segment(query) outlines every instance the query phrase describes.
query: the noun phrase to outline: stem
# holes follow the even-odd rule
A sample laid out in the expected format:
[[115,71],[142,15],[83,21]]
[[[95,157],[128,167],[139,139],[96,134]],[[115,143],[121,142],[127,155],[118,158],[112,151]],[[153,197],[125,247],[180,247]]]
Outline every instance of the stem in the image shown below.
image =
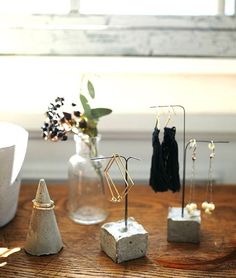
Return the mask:
[[92,160],[92,158],[97,157],[98,157],[97,139],[98,138],[93,137],[89,137],[89,142],[87,143],[90,150],[90,153],[89,151],[91,162],[94,168],[100,179],[102,187],[102,192],[105,193],[105,187],[103,175],[101,170],[102,168],[102,163],[100,161],[96,160]]
[[[125,222],[125,229],[127,232],[128,228],[128,195],[126,191],[125,194],[126,192],[125,201],[125,216],[124,214]],[[126,170],[125,177],[127,183],[128,177],[127,173],[128,169],[128,161],[129,160],[125,159],[126,165]],[[125,188],[127,192],[127,184],[125,184]]]

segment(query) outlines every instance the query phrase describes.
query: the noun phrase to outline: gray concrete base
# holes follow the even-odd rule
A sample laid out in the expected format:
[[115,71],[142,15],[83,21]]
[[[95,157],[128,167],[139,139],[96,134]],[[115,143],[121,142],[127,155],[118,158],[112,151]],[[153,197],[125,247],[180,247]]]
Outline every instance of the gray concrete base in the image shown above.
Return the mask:
[[196,210],[193,216],[189,214],[185,208],[184,212],[184,216],[182,219],[181,212],[181,208],[174,207],[170,208],[169,207],[168,220],[168,224],[167,239],[169,242],[186,243],[199,243],[200,241],[200,227],[201,221],[200,210]]
[[104,224],[101,228],[101,232],[100,237],[101,248],[114,262],[119,263],[130,260],[138,258],[145,256],[147,250],[148,242],[148,235],[147,231],[143,228],[144,227],[137,222],[131,216],[128,220],[128,228],[129,229],[125,230],[125,226],[124,219],[116,222],[112,222]]

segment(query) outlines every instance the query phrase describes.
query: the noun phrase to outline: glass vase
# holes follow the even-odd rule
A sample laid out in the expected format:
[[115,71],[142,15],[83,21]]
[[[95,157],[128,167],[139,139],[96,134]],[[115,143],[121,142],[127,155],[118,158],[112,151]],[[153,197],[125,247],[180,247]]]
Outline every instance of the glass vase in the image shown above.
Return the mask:
[[69,182],[69,194],[68,203],[69,217],[77,223],[84,224],[95,224],[104,221],[107,217],[106,202],[103,177],[101,166],[102,167],[100,160],[90,160],[94,157],[98,157],[98,144],[100,140],[100,137],[91,137],[83,134],[81,135],[75,135],[74,138],[76,145],[76,153],[69,160],[68,174]]

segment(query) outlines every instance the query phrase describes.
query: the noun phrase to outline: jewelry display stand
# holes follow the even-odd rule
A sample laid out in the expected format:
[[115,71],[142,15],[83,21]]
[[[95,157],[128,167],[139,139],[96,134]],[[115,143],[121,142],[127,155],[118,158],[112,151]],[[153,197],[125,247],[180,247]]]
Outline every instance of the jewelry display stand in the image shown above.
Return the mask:
[[[185,126],[184,131],[183,138],[184,136],[183,163],[183,171],[182,194],[182,208],[175,207],[169,209],[167,220],[168,219],[167,239],[169,242],[186,243],[200,243],[200,235],[201,215],[201,211],[197,209],[191,215],[185,208],[185,187],[186,165],[186,156],[188,147],[192,141],[190,140],[185,147]],[[184,113],[184,127],[185,125],[185,111]]]
[[[201,215],[201,211],[197,209],[191,214],[185,209],[185,200],[184,202],[185,194],[185,187],[186,159],[187,149],[191,142],[191,139],[187,144],[184,150],[183,167],[183,172],[182,195],[182,208],[174,207],[169,209],[168,218],[167,216],[168,222],[167,239],[169,242],[186,243],[200,243],[200,235]],[[184,135],[185,138],[185,132]]]
[[169,242],[186,243],[199,243],[200,239],[200,233],[201,217],[200,210],[196,210],[193,215],[190,215],[184,208],[184,214],[182,217],[182,208],[178,207],[170,207],[169,210],[167,219],[168,227],[167,235],[167,239]]
[[[184,151],[183,175],[182,192],[182,208],[170,208],[168,215],[168,229],[167,240],[170,242],[175,242],[196,243],[200,243],[200,234],[201,214],[200,210],[195,210],[193,214],[188,213],[188,212],[185,208],[185,197],[186,165],[186,158],[187,150],[189,145],[192,141],[191,139],[187,144]],[[205,143],[210,143],[213,141],[205,140],[196,140],[196,142]],[[230,143],[227,141],[214,141],[214,143]]]
[[[139,224],[134,218],[130,217],[128,219],[104,224],[101,228],[101,232],[100,236],[101,242],[101,248],[114,262],[119,263],[130,260],[139,258],[145,256],[146,254],[148,242],[148,234],[141,224]],[[124,225],[127,220],[127,227]]]
[[42,178],[39,183],[35,199],[31,202],[33,202],[33,208],[30,222],[29,226],[26,240],[24,248],[27,253],[37,256],[55,254],[59,252],[63,248],[63,244],[58,226],[54,212],[54,202],[50,198],[45,181]]
[[[181,242],[198,243],[199,241],[201,219],[199,210],[196,210],[194,214],[190,216],[187,211],[184,211],[184,202],[183,200],[184,196],[184,192],[182,195],[182,207],[169,207],[167,221],[167,240],[170,242]],[[186,141],[185,125],[186,115],[185,108],[181,105],[163,105],[161,106],[154,106],[150,108],[154,108],[181,108],[183,111],[183,183],[182,192],[186,191],[185,190],[185,174],[186,156],[185,139]]]
[[[130,260],[139,258],[145,256],[146,254],[148,243],[148,232],[144,229],[142,225],[137,222],[134,218],[130,217],[128,219],[128,193],[134,183],[128,173],[128,163],[129,159],[137,159],[133,157],[124,158],[124,156],[120,156],[116,154],[112,157],[106,157],[111,159],[108,164],[108,166],[104,171],[106,179],[107,179],[113,202],[120,202],[125,197],[124,219],[114,222],[106,223],[101,227],[100,240],[101,249],[116,263],[121,263]],[[114,161],[117,165],[124,179],[125,183],[125,187],[124,191],[120,195],[108,171]],[[125,165],[122,163],[120,158],[124,159],[126,163]],[[121,163],[120,166],[117,162]]]
[[[153,106],[150,108],[165,108],[169,107],[174,108],[181,108],[183,111],[183,168],[182,191],[182,195],[181,199],[182,207],[170,207],[168,211],[167,224],[167,239],[169,242],[184,243],[200,243],[200,235],[201,215],[201,211],[197,209],[191,215],[185,208],[185,192],[186,170],[186,156],[188,147],[192,140],[189,141],[185,147],[186,137],[185,127],[186,123],[186,115],[185,108],[181,105],[165,105],[161,106]],[[198,142],[210,143],[213,141],[203,140],[195,140]],[[228,143],[228,141],[214,141],[214,143]]]

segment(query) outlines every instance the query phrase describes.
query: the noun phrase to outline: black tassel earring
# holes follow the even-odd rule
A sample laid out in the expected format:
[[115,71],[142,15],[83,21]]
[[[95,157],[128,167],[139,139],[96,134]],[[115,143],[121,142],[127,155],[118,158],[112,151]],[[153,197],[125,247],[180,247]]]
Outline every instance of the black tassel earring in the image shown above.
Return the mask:
[[150,175],[149,184],[155,192],[161,192],[168,191],[169,184],[169,180],[167,174],[165,173],[165,169],[163,161],[162,148],[160,143],[159,136],[160,131],[158,127],[159,118],[158,117],[156,123],[152,136],[152,142],[153,152],[152,156],[151,165]]
[[162,144],[162,152],[164,164],[165,171],[170,180],[168,189],[169,188],[171,191],[175,192],[180,190],[180,181],[179,172],[178,151],[178,145],[175,139],[176,129],[175,127],[170,128],[166,127],[164,129],[164,138]]

